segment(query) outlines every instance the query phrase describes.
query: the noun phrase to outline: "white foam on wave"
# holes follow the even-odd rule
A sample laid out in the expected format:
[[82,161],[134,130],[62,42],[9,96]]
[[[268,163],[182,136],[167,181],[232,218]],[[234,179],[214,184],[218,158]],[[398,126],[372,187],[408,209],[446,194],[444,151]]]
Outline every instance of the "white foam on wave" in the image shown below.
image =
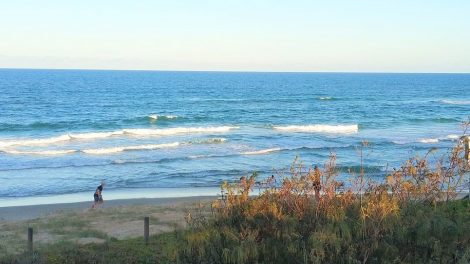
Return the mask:
[[125,133],[122,131],[113,131],[111,132],[93,132],[89,133],[73,134],[69,134],[69,137],[72,139],[97,139],[109,137],[118,135],[122,135]]
[[82,152],[89,154],[106,154],[117,153],[125,151],[142,150],[152,150],[166,148],[176,147],[180,145],[180,143],[178,142],[172,142],[174,143],[157,144],[137,145],[137,146],[115,147],[106,148],[88,149],[82,150]]
[[401,140],[397,140],[391,141],[395,144],[403,145],[417,143],[429,144],[432,143],[438,143],[441,141],[454,141],[459,139],[461,137],[458,135],[454,134],[450,134],[444,137],[434,138],[423,138],[417,139],[413,141]]
[[128,150],[149,150],[165,148],[170,148],[179,146],[181,144],[178,142],[174,142],[172,143],[156,144],[152,144],[133,146],[126,147],[123,149]]
[[351,125],[329,125],[313,124],[315,125],[310,125],[300,126],[296,125],[286,126],[275,126],[273,127],[275,130],[287,132],[298,132],[319,133],[346,133],[344,134],[357,133],[358,131],[358,126],[357,124]]
[[222,143],[227,141],[227,139],[225,138],[214,138],[210,139],[206,142],[211,143]]
[[88,154],[108,154],[117,153],[125,151],[149,150],[153,150],[157,149],[177,147],[181,145],[202,144],[219,144],[224,142],[227,140],[224,138],[211,138],[207,139],[203,139],[198,141],[190,141],[181,143],[179,142],[168,143],[158,144],[150,144],[131,146],[120,146],[104,148],[94,148],[79,150],[51,150],[29,151],[18,150],[10,148],[5,148],[0,150],[5,153],[12,154],[37,155],[60,155],[73,153],[80,152]]
[[241,153],[243,155],[259,155],[266,154],[279,151],[282,149],[280,148],[268,148],[270,149],[266,149],[255,151],[249,151]]
[[0,147],[21,146],[29,146],[46,145],[70,140],[70,136],[68,135],[62,135],[60,136],[47,138],[31,139],[14,140],[0,141]]
[[334,99],[330,96],[326,96],[324,97],[320,97],[317,99],[322,100],[330,100]]
[[175,119],[179,117],[180,116],[174,115],[162,115],[152,114],[147,117],[153,120],[157,120],[162,118],[167,119]]
[[438,143],[439,141],[439,139],[435,138],[423,138],[425,139],[420,139],[419,142],[422,143],[428,144],[429,143]]
[[156,129],[127,129],[123,130],[125,134],[133,135],[138,136],[165,136],[181,134],[204,133],[223,133],[239,127],[227,126],[221,126],[219,127],[178,127],[174,128]]
[[111,136],[122,135],[125,133],[122,131],[114,131],[110,132],[95,132],[87,133],[71,134],[67,134],[59,136],[47,138],[29,139],[22,139],[14,140],[0,141],[0,147],[23,146],[35,146],[48,145],[72,140],[76,139],[77,140],[85,140],[105,138]]
[[218,144],[226,142],[228,140],[225,138],[208,138],[210,139],[205,139],[190,141],[190,143],[195,144]]
[[127,129],[115,131],[68,134],[48,138],[28,139],[13,139],[0,141],[0,148],[2,149],[17,146],[40,146],[47,145],[74,140],[86,140],[101,139],[114,136],[164,136],[168,136],[180,134],[203,133],[224,133],[239,127],[229,126],[220,126],[218,127],[182,127],[159,129]]
[[461,137],[458,135],[454,134],[450,134],[446,136],[446,139],[455,140],[459,139]]
[[126,149],[123,147],[112,147],[110,148],[103,148],[89,149],[85,149],[81,151],[88,154],[108,154],[122,152]]
[[3,150],[3,152],[10,154],[29,155],[62,155],[69,154],[77,152],[76,150],[53,150],[33,151],[29,151],[9,150]]
[[440,102],[445,104],[460,105],[470,105],[470,100],[440,100]]
[[391,142],[395,144],[402,145],[408,144],[411,142],[398,140],[394,140]]

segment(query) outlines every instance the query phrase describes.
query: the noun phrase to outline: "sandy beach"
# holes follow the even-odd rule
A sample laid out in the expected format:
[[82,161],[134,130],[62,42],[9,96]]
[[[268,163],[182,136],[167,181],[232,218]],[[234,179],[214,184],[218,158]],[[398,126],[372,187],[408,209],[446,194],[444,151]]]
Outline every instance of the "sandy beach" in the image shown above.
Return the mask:
[[15,253],[21,252],[25,249],[27,241],[27,227],[34,227],[34,245],[39,247],[62,241],[68,241],[74,243],[84,244],[93,242],[100,243],[110,239],[122,239],[141,236],[143,231],[143,220],[145,216],[150,217],[150,234],[158,234],[164,232],[169,232],[187,226],[184,218],[188,213],[200,209],[206,213],[210,213],[210,201],[216,198],[216,196],[193,196],[195,197],[164,198],[119,199],[107,201],[97,209],[90,209],[91,202],[64,203],[52,204],[4,207],[0,208],[0,256]]
[[[5,221],[9,222],[14,221],[23,221],[37,218],[46,217],[63,213],[84,212],[88,211],[92,203],[91,201],[89,202],[64,203],[18,206],[4,207],[0,207],[0,221]],[[194,203],[200,201],[205,201],[215,199],[215,196],[194,196],[192,197],[183,197],[161,198],[148,198],[122,199],[110,200],[101,205],[97,210],[104,210],[112,208],[128,206],[130,207],[141,206],[149,206],[172,207],[187,203]]]

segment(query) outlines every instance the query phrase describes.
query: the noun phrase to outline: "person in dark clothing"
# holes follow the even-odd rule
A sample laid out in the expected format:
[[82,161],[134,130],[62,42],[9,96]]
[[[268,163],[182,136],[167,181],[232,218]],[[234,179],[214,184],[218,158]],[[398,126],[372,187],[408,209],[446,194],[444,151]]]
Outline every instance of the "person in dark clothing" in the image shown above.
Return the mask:
[[102,194],[103,188],[105,184],[106,183],[102,182],[101,183],[96,189],[94,195],[94,203],[93,203],[91,208],[93,209],[97,207],[95,206],[102,204],[104,202],[103,199]]

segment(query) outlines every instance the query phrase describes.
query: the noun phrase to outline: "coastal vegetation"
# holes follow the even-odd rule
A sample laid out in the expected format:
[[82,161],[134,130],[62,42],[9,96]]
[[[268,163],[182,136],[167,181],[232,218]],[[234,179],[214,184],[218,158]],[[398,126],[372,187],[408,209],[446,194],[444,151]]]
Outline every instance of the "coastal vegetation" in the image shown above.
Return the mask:
[[[250,190],[254,187],[256,174],[237,184],[226,184],[222,187],[227,199],[216,202],[217,212],[211,221],[194,221],[192,231],[186,236],[179,256],[186,262],[197,263],[470,263],[470,201],[456,199],[457,190],[469,168],[463,156],[464,145],[458,144],[446,156],[431,164],[428,160],[431,151],[423,157],[413,157],[406,161],[402,167],[390,173],[384,182],[375,182],[366,178],[362,170],[357,173],[349,187],[337,179],[336,158],[333,153],[322,169],[305,168],[301,162],[294,162],[289,175],[284,177],[279,187],[269,187],[258,196],[250,197]],[[367,142],[363,142],[361,149],[367,146]]]
[[[468,176],[469,165],[464,156],[464,145],[460,141],[448,154],[431,162],[432,150],[422,157],[416,156],[409,159],[399,168],[390,172],[383,181],[374,181],[366,176],[362,167],[356,172],[351,172],[351,182],[343,182],[339,180],[335,153],[331,155],[324,165],[309,169],[299,160],[295,160],[288,172],[266,179],[259,194],[252,196],[252,190],[260,181],[256,173],[235,183],[224,183],[221,187],[221,198],[211,203],[200,203],[186,215],[187,227],[151,237],[148,246],[139,238],[119,240],[103,236],[105,242],[82,245],[63,243],[41,248],[32,254],[26,253],[3,261],[9,263],[168,263],[470,263],[470,201],[458,196],[460,188]],[[364,141],[358,149],[361,154],[367,149],[368,143]]]

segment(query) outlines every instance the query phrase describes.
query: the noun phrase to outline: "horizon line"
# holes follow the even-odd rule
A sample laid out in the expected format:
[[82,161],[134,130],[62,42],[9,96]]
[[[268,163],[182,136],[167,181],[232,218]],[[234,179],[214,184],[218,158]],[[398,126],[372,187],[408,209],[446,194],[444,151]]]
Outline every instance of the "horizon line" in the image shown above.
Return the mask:
[[121,69],[99,68],[40,68],[18,67],[8,68],[10,67],[0,67],[0,70],[41,70],[74,71],[131,71],[154,72],[191,72],[224,73],[329,73],[333,74],[337,73],[354,74],[470,74],[470,72],[424,72],[415,71],[417,72],[385,71],[287,71],[265,70],[193,70],[189,69],[185,70],[157,69]]

